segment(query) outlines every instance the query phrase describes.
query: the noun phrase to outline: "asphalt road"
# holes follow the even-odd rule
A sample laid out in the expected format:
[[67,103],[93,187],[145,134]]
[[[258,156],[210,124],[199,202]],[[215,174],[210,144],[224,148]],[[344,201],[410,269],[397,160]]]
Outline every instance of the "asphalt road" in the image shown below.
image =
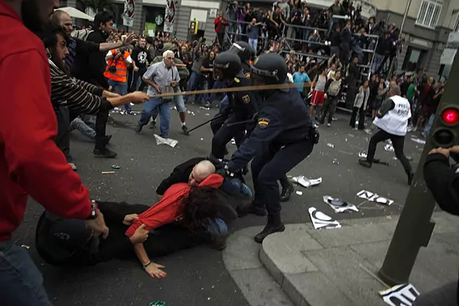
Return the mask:
[[[58,269],[44,264],[34,249],[34,236],[35,224],[43,209],[31,200],[25,215],[24,222],[15,234],[14,239],[20,244],[29,245],[32,257],[43,274],[46,289],[55,305],[147,305],[154,300],[164,300],[169,305],[234,305],[243,306],[247,303],[225,268],[220,253],[205,246],[179,252],[155,261],[165,265],[168,276],[162,280],[153,280],[140,268],[137,262],[114,261],[85,269],[73,270]],[[320,127],[321,141],[308,158],[288,174],[293,176],[302,175],[313,178],[322,177],[323,181],[321,185],[307,189],[297,186],[296,191],[303,191],[302,195],[293,194],[291,200],[283,205],[282,217],[285,223],[309,222],[308,207],[314,206],[337,219],[370,217],[399,214],[408,190],[406,176],[399,162],[393,159],[395,153],[385,151],[380,143],[376,155],[391,166],[374,165],[370,170],[358,165],[358,153],[366,151],[369,136],[363,132],[352,130],[348,125],[349,115],[337,113],[338,120],[333,122],[332,127]],[[211,130],[206,126],[186,136],[181,133],[178,117],[173,110],[170,137],[179,141],[175,149],[165,145],[156,145],[154,133],[159,131],[146,128],[138,136],[133,130],[140,115],[129,116],[112,113],[108,130],[113,136],[110,147],[120,155],[114,160],[95,158],[92,154],[93,145],[75,130],[72,135],[71,152],[78,167],[78,172],[89,189],[93,199],[150,204],[155,202],[155,189],[159,182],[170,173],[175,165],[192,157],[207,156],[210,150]],[[338,197],[359,206],[360,213],[335,215],[322,200],[323,195]],[[190,104],[187,122],[189,128],[211,118],[217,109],[206,110]],[[395,201],[390,207],[367,202],[355,196],[362,189],[372,191]],[[264,218],[248,216],[233,223],[232,231],[245,227],[265,224]],[[423,147],[407,138],[405,144],[407,155],[413,158],[414,168]],[[115,163],[122,167],[118,171],[110,168]],[[102,174],[103,171],[115,171],[115,174]],[[229,144],[229,148],[232,152],[236,146]],[[329,147],[328,143],[333,144],[335,148]]]

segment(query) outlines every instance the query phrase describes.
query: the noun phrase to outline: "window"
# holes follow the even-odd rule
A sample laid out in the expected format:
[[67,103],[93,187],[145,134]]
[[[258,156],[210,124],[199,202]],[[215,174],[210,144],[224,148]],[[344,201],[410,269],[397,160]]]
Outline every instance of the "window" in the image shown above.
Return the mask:
[[421,4],[416,22],[416,24],[424,26],[431,28],[435,28],[439,20],[440,15],[443,3],[441,0],[423,0]]
[[415,48],[411,46],[409,46],[406,53],[404,61],[402,66],[402,70],[407,71],[415,71],[423,67],[424,64],[426,59],[427,51],[425,50]]

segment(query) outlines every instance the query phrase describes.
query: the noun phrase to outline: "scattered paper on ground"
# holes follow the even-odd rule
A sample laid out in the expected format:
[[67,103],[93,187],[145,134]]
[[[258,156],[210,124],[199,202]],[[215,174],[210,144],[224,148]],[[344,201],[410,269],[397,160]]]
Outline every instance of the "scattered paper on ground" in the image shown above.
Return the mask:
[[328,143],[327,142],[327,146],[331,148],[334,148],[336,146],[334,144]]
[[411,140],[417,143],[421,144],[425,144],[427,142],[424,140],[420,139],[413,137],[412,136]]
[[310,207],[308,210],[312,222],[315,229],[326,229],[337,228],[341,228],[341,226],[339,222],[333,219],[329,216],[319,211],[314,207]]
[[302,191],[296,191],[296,194],[301,196],[303,193]]
[[401,284],[403,285],[398,285],[386,290],[380,291],[379,293],[383,299],[386,304],[394,306],[404,305],[409,306],[413,304],[413,303],[420,294],[412,284]]
[[156,140],[156,144],[158,145],[165,144],[173,148],[177,145],[178,141],[170,138],[165,138],[158,136],[160,135],[154,134]]
[[338,198],[334,198],[330,196],[323,196],[323,198],[324,202],[330,206],[335,212],[336,213],[349,212],[353,212],[351,211],[357,212],[359,211],[357,207],[353,204],[344,201]]
[[363,152],[362,152],[358,154],[359,158],[367,158],[367,154]]
[[389,144],[386,144],[384,147],[385,150],[391,152],[395,151],[394,150],[393,146]]
[[322,182],[322,178],[321,177],[314,179],[310,179],[303,176],[292,177],[292,181],[306,188],[320,184]]
[[394,201],[390,199],[386,198],[380,196],[375,193],[374,193],[370,191],[362,190],[357,193],[357,196],[363,199],[385,205],[390,206]]

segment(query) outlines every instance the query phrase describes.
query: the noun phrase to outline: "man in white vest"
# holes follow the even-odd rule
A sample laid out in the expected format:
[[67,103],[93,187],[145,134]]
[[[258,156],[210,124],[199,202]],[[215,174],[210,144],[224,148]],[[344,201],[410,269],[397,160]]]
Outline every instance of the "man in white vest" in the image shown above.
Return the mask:
[[408,177],[408,183],[410,186],[414,175],[412,171],[412,167],[403,152],[405,136],[407,131],[408,121],[411,117],[411,111],[409,101],[401,96],[400,86],[396,85],[392,85],[388,94],[389,98],[382,104],[373,123],[380,130],[374,134],[371,139],[369,145],[366,159],[360,159],[359,163],[363,166],[370,168],[372,166],[377,144],[390,138],[392,142],[396,157],[400,160]]

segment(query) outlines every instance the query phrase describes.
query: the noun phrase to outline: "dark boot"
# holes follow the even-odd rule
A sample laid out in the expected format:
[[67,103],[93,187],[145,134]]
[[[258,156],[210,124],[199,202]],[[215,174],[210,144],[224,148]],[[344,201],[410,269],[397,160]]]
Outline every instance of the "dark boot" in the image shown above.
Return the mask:
[[285,202],[289,200],[291,195],[294,191],[294,187],[292,183],[289,181],[287,177],[285,177],[279,180],[282,186],[281,197],[281,202]]
[[414,173],[409,173],[408,176],[408,185],[411,185],[414,178]]
[[372,165],[373,164],[365,159],[360,159],[359,162],[359,164],[365,167],[370,168],[371,168]]
[[260,216],[264,216],[266,215],[266,211],[263,205],[254,201],[249,204],[243,205],[236,208],[237,214],[238,212],[238,217],[242,217],[247,215],[248,214],[254,214]]
[[263,231],[256,235],[254,240],[258,243],[262,243],[263,241],[267,236],[276,232],[283,232],[285,229],[285,227],[281,220],[280,213],[281,212],[273,214],[268,215],[268,220],[267,224],[263,230]]
[[226,240],[227,240],[226,237],[219,237],[214,239],[213,239],[210,246],[214,249],[217,250],[221,251],[225,249],[227,245]]
[[93,149],[93,154],[97,156],[98,157],[111,158],[115,158],[117,155],[117,153],[107,148],[106,149],[107,140],[107,136],[96,136],[96,142],[94,150]]

